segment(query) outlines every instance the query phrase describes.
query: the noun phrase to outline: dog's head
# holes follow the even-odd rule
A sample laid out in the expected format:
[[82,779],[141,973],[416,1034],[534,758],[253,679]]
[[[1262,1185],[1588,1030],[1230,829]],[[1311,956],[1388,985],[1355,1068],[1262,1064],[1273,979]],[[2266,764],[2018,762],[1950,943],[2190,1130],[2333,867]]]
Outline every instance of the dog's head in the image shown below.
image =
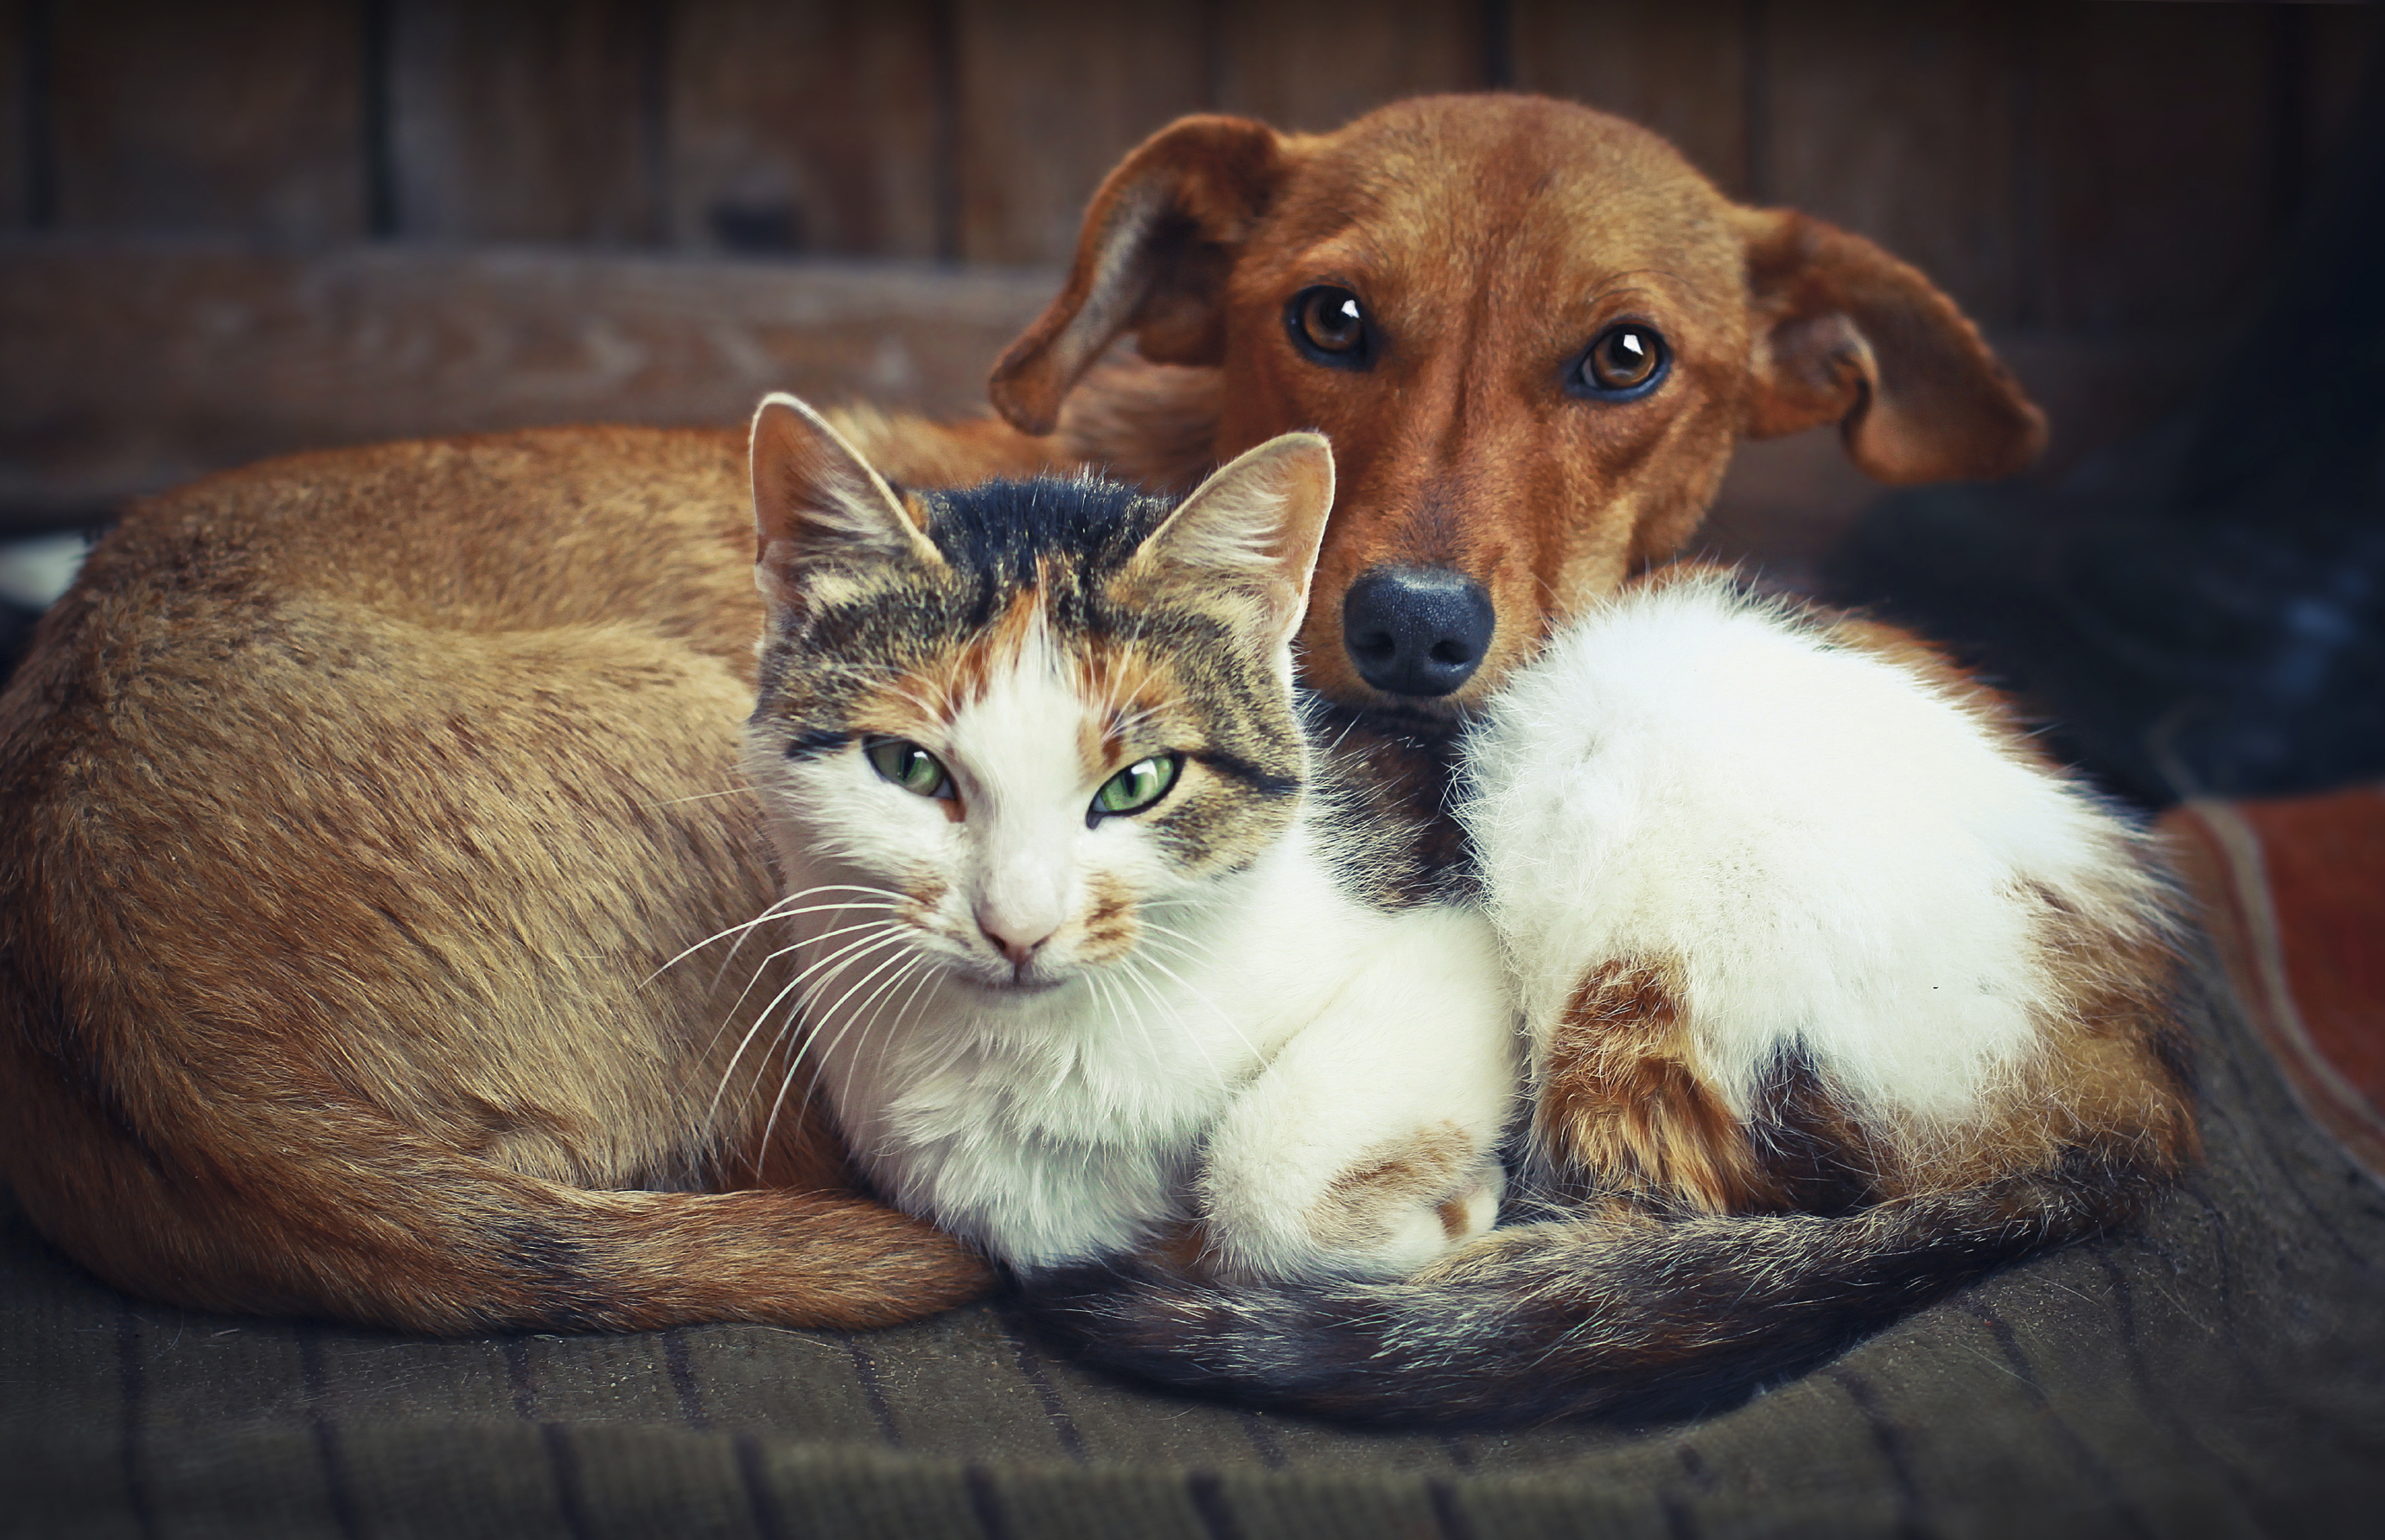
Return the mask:
[[1130,332],[1146,359],[1219,369],[1218,457],[1293,428],[1321,428],[1335,446],[1341,486],[1301,638],[1306,681],[1348,707],[1408,715],[1455,714],[1539,645],[1551,625],[1686,541],[1717,490],[1735,441],[1838,421],[1854,463],[1891,483],[2007,474],[2035,453],[2042,421],[1953,304],[1918,273],[1863,239],[1795,213],[1734,205],[1656,135],[1592,109],[1529,96],[1426,97],[1384,107],[1328,136],[1285,134],[1246,118],[1180,119],[1132,152],[1096,192],[1064,292],[996,366],[992,394],[1003,415],[1027,431],[1049,432],[1067,390],[1115,338]]

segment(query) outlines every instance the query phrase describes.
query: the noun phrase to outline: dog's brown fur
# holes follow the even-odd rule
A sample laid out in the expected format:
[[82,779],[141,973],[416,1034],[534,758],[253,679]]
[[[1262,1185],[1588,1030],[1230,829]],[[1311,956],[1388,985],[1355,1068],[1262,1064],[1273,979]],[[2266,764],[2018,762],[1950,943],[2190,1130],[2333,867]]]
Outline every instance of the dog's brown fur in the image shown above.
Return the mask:
[[[1060,430],[1073,451],[1130,475],[1172,485],[1295,424],[1328,433],[1343,477],[1302,640],[1305,682],[1355,712],[1459,719],[1558,620],[1682,547],[1704,515],[1737,441],[1839,421],[1856,464],[1891,482],[2004,474],[2028,462],[2042,441],[2042,419],[1954,305],[1918,273],[1862,239],[1795,213],[1734,206],[1655,135],[1592,110],[1530,97],[1429,97],[1385,107],[1329,136],[1285,135],[1248,119],[1194,117],[1163,130],[1130,155],[1095,195],[1065,290],[995,368],[995,404],[1024,432]],[[1341,642],[1342,601],[1357,575],[1391,559],[1449,566],[1484,584],[1499,615],[1490,656],[1459,691],[1434,701],[1382,695],[1355,676]],[[1615,404],[1569,398],[1559,379],[1602,328],[1626,318],[1655,326],[1672,346],[1672,378],[1645,400]],[[1380,355],[1365,370],[1322,368],[1292,345],[1284,312],[1292,294],[1325,282],[1355,292],[1381,332]],[[1063,411],[1068,388],[1123,333],[1154,363],[1188,366],[1118,379]]]
[[[51,615],[0,706],[0,1158],[32,1223],[105,1278],[141,1294],[213,1309],[338,1316],[444,1333],[507,1325],[639,1327],[729,1318],[850,1327],[902,1321],[965,1299],[990,1282],[983,1265],[948,1239],[862,1197],[828,1125],[798,1105],[759,1148],[788,1062],[782,1050],[733,1052],[785,979],[761,941],[672,958],[777,898],[736,763],[759,628],[743,444],[735,434],[579,429],[304,455],[212,478],[133,510]],[[993,423],[944,431],[866,416],[846,425],[895,473],[920,483],[1038,468],[1042,454]]]

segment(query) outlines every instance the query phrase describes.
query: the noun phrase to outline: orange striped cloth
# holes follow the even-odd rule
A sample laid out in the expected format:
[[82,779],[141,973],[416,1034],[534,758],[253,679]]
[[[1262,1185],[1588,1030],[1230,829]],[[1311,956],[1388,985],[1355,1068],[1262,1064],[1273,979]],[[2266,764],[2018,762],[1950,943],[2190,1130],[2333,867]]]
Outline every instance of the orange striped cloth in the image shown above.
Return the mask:
[[2239,998],[2305,1110],[2371,1173],[2385,1181],[2385,787],[2368,786],[2326,794],[2279,800],[2189,802],[2161,819],[2220,950]]

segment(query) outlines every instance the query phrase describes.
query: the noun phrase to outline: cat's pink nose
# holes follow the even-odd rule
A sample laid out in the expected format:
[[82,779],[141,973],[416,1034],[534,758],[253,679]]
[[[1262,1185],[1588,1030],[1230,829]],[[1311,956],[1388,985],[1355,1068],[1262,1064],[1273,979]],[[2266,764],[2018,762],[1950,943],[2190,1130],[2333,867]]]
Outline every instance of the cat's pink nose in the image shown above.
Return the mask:
[[1018,974],[1023,975],[1037,950],[1050,938],[1055,927],[1024,924],[980,908],[976,917],[981,932]]

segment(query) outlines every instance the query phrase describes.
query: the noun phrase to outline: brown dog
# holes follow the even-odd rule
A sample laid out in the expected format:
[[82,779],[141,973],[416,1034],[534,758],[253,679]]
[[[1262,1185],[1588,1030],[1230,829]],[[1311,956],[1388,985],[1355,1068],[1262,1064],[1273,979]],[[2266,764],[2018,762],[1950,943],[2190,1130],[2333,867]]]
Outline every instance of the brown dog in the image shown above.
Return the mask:
[[1329,136],[1283,135],[1254,120],[1184,118],[1135,150],[1097,192],[1064,292],[995,367],[991,392],[1003,416],[1030,434],[1062,424],[1064,394],[1116,338],[1131,333],[1143,358],[1195,370],[1119,381],[1070,406],[1063,431],[1073,450],[1144,479],[1172,485],[1293,425],[1321,428],[1334,443],[1342,487],[1302,640],[1306,682],[1353,712],[1435,730],[1460,717],[1561,618],[1681,548],[1704,515],[1737,441],[1839,422],[1855,464],[1890,483],[2008,475],[2035,455],[2042,420],[1952,303],[1918,273],[1867,241],[1796,213],[1734,206],[1655,135],[1602,113],[1535,97],[1421,98],[1381,109]]
[[[213,478],[138,507],[97,548],[0,702],[0,1165],[32,1223],[103,1277],[136,1293],[214,1310],[325,1315],[441,1333],[513,1326],[638,1328],[728,1318],[858,1328],[943,1310],[990,1285],[986,1266],[952,1240],[862,1196],[829,1124],[799,1108],[763,1143],[790,1062],[780,1041],[737,1052],[788,980],[771,944],[732,945],[778,894],[736,764],[760,620],[743,438],[725,432],[566,429],[301,455]],[[844,426],[896,474],[925,483],[1038,468],[1041,454],[993,423],[948,432],[863,416]]]

